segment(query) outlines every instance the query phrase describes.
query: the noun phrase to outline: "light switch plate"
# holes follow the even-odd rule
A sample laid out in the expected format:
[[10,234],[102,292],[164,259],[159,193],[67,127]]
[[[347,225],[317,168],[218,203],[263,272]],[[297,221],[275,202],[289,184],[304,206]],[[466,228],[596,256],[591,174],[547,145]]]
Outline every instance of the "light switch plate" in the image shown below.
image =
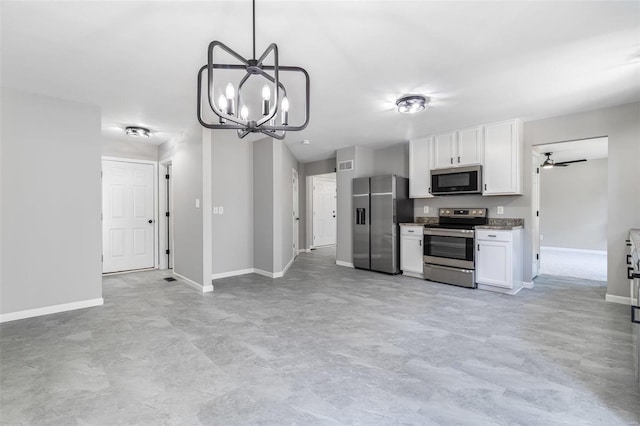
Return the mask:
[[423,208],[423,212],[424,214],[428,214],[429,212],[429,206],[424,206]]
[[223,206],[219,206],[218,211],[218,212],[220,215],[224,214],[224,208]]
[[195,206],[196,208],[200,208],[200,199],[195,199]]
[[216,206],[214,206],[213,209],[213,214],[219,214],[219,208]]
[[502,206],[498,206],[497,209],[497,214],[501,215],[504,214],[504,207]]

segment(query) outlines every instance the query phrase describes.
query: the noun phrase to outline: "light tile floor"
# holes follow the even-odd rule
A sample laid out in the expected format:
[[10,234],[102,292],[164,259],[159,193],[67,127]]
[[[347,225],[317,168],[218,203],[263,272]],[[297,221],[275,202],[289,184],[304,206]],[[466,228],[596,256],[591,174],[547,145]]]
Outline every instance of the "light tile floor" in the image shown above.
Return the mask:
[[628,307],[604,302],[605,287],[600,282],[539,277],[535,289],[509,296],[341,267],[333,264],[331,249],[301,254],[284,278],[273,280],[253,274],[214,281],[215,293],[202,295],[179,282],[165,283],[166,272],[154,271],[111,276],[104,279],[105,306],[0,324],[0,423],[33,425],[198,424],[238,425],[251,424],[276,425],[299,424],[531,425],[576,424],[620,425],[637,424],[640,420],[640,393],[633,381],[631,336]]

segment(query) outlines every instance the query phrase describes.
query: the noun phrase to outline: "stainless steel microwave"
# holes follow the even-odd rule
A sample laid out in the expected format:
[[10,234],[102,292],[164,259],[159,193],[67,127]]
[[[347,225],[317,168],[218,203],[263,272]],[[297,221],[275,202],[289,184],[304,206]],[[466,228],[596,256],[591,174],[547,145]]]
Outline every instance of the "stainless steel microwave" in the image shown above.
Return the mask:
[[482,165],[473,165],[475,166],[460,167],[441,169],[436,169],[431,171],[431,194],[436,195],[478,194],[482,193]]

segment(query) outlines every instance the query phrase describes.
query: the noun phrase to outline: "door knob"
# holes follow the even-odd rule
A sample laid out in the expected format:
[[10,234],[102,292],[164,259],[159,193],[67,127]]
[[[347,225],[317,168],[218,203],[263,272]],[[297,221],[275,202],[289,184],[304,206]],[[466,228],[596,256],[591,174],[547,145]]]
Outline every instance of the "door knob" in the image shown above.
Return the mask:
[[153,223],[153,221],[154,220],[150,219],[148,221],[149,224]]

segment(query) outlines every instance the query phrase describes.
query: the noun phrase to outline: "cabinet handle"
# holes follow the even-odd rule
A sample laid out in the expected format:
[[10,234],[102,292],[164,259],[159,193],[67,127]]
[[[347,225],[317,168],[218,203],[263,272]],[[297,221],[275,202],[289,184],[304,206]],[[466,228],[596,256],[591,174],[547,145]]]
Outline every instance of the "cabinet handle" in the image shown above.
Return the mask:
[[461,157],[459,156],[457,158],[459,164],[461,161]]
[[487,190],[487,185],[486,182],[484,185],[484,189]]
[[419,246],[422,246],[422,240],[419,240]]
[[451,157],[450,160],[450,164],[453,164],[453,157]]
[[480,244],[478,244],[477,247],[477,251],[480,251]]
[[431,192],[432,194],[431,187],[428,187],[428,191],[431,195]]
[[414,230],[407,230],[407,232],[414,233]]
[[489,234],[488,237],[492,237],[495,238],[498,236],[496,235]]

